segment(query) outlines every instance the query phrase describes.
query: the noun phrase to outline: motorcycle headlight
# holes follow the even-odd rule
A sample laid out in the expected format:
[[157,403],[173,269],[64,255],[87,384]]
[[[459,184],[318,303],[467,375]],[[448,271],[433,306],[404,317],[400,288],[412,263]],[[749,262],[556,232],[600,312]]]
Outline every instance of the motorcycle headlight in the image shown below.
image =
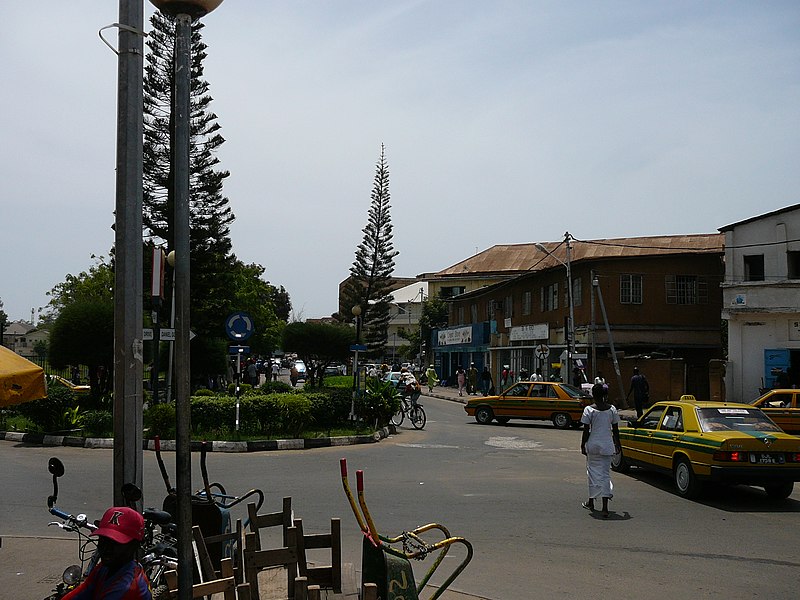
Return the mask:
[[76,565],[72,565],[65,570],[62,575],[62,579],[64,583],[71,586],[79,583],[81,579],[81,571],[80,567]]

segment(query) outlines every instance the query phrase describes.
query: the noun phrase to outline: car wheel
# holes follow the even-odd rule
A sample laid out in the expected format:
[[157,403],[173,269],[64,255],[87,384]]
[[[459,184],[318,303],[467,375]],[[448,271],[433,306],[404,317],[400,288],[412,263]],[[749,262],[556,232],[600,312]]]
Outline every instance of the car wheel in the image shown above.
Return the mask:
[[555,413],[552,417],[552,421],[555,426],[560,429],[566,429],[570,428],[572,421],[571,417],[566,413]]
[[496,421],[500,424],[504,425],[508,423],[510,419],[509,417],[496,417]]
[[626,459],[621,451],[613,455],[611,461],[611,468],[616,472],[625,473],[630,470],[630,465]]
[[770,498],[778,500],[782,500],[787,498],[792,494],[794,483],[790,481],[764,486],[765,491]]
[[674,479],[678,494],[689,499],[697,497],[700,491],[700,484],[695,475],[688,460],[684,458],[680,458],[676,462],[673,469]]
[[479,407],[475,412],[475,418],[477,422],[484,425],[491,423],[494,417],[493,413],[491,409],[487,407]]

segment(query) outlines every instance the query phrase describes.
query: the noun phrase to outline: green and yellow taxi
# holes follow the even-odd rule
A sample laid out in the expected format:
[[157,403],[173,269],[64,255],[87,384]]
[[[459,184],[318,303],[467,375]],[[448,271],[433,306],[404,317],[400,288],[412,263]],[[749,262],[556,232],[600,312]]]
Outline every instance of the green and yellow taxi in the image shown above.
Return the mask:
[[612,459],[612,469],[624,473],[631,465],[662,471],[672,475],[678,494],[688,498],[697,496],[704,481],[762,486],[770,497],[782,499],[791,495],[795,481],[800,481],[800,438],[785,433],[758,408],[747,404],[696,401],[690,396],[684,396],[678,401],[665,401],[654,404],[641,418],[629,421],[628,426],[619,426],[622,451]]
[[511,419],[536,420],[550,420],[558,428],[567,429],[572,425],[579,425],[584,407],[593,403],[591,396],[585,391],[572,385],[558,382],[529,382],[521,381],[513,384],[499,395],[482,397],[470,398],[465,406],[465,410],[469,416],[473,416],[479,424],[489,424],[494,420],[504,425]]
[[767,392],[755,400],[749,403],[759,408],[766,414],[785,432],[796,434],[800,433],[800,390],[796,389],[774,389]]

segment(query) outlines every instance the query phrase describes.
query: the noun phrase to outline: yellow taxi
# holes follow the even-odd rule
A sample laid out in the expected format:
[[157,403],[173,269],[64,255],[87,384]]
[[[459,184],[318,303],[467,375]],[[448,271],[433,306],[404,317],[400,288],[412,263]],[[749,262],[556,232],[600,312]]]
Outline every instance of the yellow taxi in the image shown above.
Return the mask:
[[527,382],[521,381],[513,384],[499,395],[482,397],[470,398],[465,406],[465,410],[469,416],[473,416],[479,424],[489,424],[494,420],[503,425],[511,419],[538,420],[551,420],[556,427],[567,430],[571,425],[579,425],[584,407],[593,403],[592,398],[586,391],[572,385],[558,382]]
[[751,402],[750,404],[759,408],[773,420],[784,432],[797,434],[800,433],[800,390],[794,389],[773,389]]
[[696,401],[690,396],[684,396],[678,401],[657,402],[641,417],[619,428],[622,451],[612,459],[612,469],[623,473],[632,465],[663,471],[672,475],[678,494],[688,498],[697,497],[704,481],[762,486],[770,497],[783,499],[791,495],[795,481],[800,481],[800,438],[784,433],[760,409],[746,404]]

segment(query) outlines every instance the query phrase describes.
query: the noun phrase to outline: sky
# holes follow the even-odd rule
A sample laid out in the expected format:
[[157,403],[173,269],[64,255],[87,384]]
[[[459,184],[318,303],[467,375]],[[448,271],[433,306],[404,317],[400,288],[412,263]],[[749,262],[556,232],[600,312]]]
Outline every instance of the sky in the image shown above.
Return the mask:
[[[217,155],[230,174],[223,187],[236,218],[230,232],[236,257],[266,267],[265,278],[290,292],[295,320],[327,316],[337,310],[338,283],[347,277],[367,219],[376,165],[384,143],[389,172],[396,276],[406,277],[441,270],[494,245],[562,240],[566,232],[579,239],[717,232],[722,226],[800,202],[800,3],[793,1],[629,1],[315,0],[276,2],[229,0],[204,18],[203,39],[208,46],[205,73],[225,142]],[[74,0],[67,2],[3,2],[0,6],[0,76],[0,172],[2,176],[0,296],[10,320],[28,319],[49,301],[47,293],[68,275],[88,270],[99,256],[107,256],[114,240],[117,56],[99,40],[98,29],[119,20],[117,1]],[[146,30],[154,7],[145,2]],[[105,34],[116,45],[114,29]]]

